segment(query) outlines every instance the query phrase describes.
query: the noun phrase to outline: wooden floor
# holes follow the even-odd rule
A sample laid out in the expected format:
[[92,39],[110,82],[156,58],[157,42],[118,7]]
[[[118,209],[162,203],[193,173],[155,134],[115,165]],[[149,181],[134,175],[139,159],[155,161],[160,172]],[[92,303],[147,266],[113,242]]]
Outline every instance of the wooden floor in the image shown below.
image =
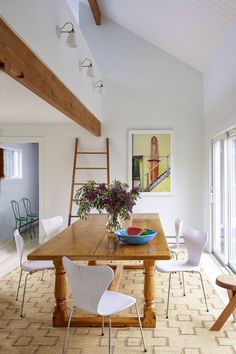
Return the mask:
[[[0,241],[0,277],[1,277],[8,273],[19,265],[17,256],[15,243],[13,237],[12,239],[4,240],[5,241]],[[21,233],[24,240],[25,252],[24,258],[26,258],[27,254],[38,246],[38,229],[36,229],[35,232],[35,236],[30,235],[30,233],[28,232]]]

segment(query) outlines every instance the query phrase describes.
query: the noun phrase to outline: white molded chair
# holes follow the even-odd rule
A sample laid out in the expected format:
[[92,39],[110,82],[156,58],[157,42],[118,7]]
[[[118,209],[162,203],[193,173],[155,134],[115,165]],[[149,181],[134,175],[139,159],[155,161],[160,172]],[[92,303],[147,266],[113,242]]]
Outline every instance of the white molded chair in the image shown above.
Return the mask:
[[58,233],[62,230],[63,220],[62,216],[55,216],[55,217],[44,219],[41,220],[42,224],[44,230],[46,235],[45,240],[45,242],[52,238]]
[[187,261],[183,262],[177,260],[159,261],[157,262],[156,267],[157,271],[164,273],[169,273],[169,279],[168,296],[167,303],[166,318],[168,318],[169,302],[170,295],[171,277],[173,273],[182,272],[183,288],[183,295],[185,295],[184,272],[198,273],[199,274],[203,291],[206,307],[207,312],[209,311],[208,309],[205,291],[201,273],[200,274],[199,268],[201,257],[207,241],[207,234],[191,228],[187,227],[184,232],[183,235],[186,245],[188,256]]
[[177,260],[178,258],[178,252],[181,251],[181,248],[179,248],[179,244],[181,232],[182,232],[183,222],[180,218],[176,218],[175,223],[175,237],[176,235],[175,243],[172,247],[172,245],[169,246],[170,250]]
[[[116,292],[107,290],[114,276],[113,270],[109,267],[104,265],[92,266],[82,265],[76,264],[66,257],[61,258],[66,272],[67,272],[73,295],[75,304],[78,308],[103,317],[102,326],[102,334],[103,336],[104,324],[104,317],[107,316],[109,325],[109,354],[111,354],[111,315],[119,312],[135,304],[145,353],[148,350],[146,350],[140,317],[136,301],[137,300],[133,297]],[[69,319],[64,342],[63,350],[63,354],[66,353],[66,347],[72,314],[74,310],[74,305],[70,311]]]
[[26,288],[28,277],[28,276],[33,274],[34,273],[39,271],[43,271],[45,269],[54,269],[54,265],[52,261],[27,261],[23,262],[24,241],[20,234],[18,230],[15,230],[14,235],[19,262],[19,263],[21,270],[18,285],[17,291],[16,300],[18,300],[19,290],[20,288],[22,275],[23,271],[27,272],[25,279],[23,295],[21,307],[21,311],[20,316],[23,317],[23,312],[25,297]]

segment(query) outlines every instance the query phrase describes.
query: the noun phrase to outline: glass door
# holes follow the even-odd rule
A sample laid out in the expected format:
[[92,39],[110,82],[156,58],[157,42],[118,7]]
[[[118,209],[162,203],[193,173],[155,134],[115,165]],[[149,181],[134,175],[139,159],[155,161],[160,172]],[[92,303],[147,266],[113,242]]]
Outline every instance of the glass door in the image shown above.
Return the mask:
[[212,191],[213,196],[212,201],[212,215],[213,247],[213,252],[223,263],[227,263],[227,253],[226,230],[226,169],[226,135],[224,134],[213,141],[212,150],[213,157],[212,162],[213,160]]
[[236,273],[236,130],[229,132],[228,142],[229,154],[229,192],[230,190],[229,197],[229,265]]

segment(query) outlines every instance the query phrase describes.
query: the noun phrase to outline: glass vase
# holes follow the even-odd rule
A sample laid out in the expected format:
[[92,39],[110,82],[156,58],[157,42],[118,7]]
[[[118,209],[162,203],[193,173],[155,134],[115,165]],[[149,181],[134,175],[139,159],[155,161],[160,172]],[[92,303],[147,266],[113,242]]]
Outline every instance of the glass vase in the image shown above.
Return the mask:
[[119,214],[109,214],[108,217],[106,224],[106,227],[107,231],[113,233],[114,231],[122,228],[121,220]]

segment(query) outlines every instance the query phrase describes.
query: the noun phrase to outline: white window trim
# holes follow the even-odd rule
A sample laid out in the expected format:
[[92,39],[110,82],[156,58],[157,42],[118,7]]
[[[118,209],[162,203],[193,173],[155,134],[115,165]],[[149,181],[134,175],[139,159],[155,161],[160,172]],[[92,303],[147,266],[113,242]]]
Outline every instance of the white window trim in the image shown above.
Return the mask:
[[18,165],[16,169],[18,170],[16,176],[10,177],[4,177],[4,180],[9,181],[13,181],[22,180],[23,178],[23,165],[22,167],[23,160],[22,162],[23,158],[22,157],[23,153],[22,149],[11,147],[5,146],[1,144],[0,143],[0,148],[5,149],[3,150],[8,150],[12,151],[17,152],[19,153],[20,161],[17,163]]

